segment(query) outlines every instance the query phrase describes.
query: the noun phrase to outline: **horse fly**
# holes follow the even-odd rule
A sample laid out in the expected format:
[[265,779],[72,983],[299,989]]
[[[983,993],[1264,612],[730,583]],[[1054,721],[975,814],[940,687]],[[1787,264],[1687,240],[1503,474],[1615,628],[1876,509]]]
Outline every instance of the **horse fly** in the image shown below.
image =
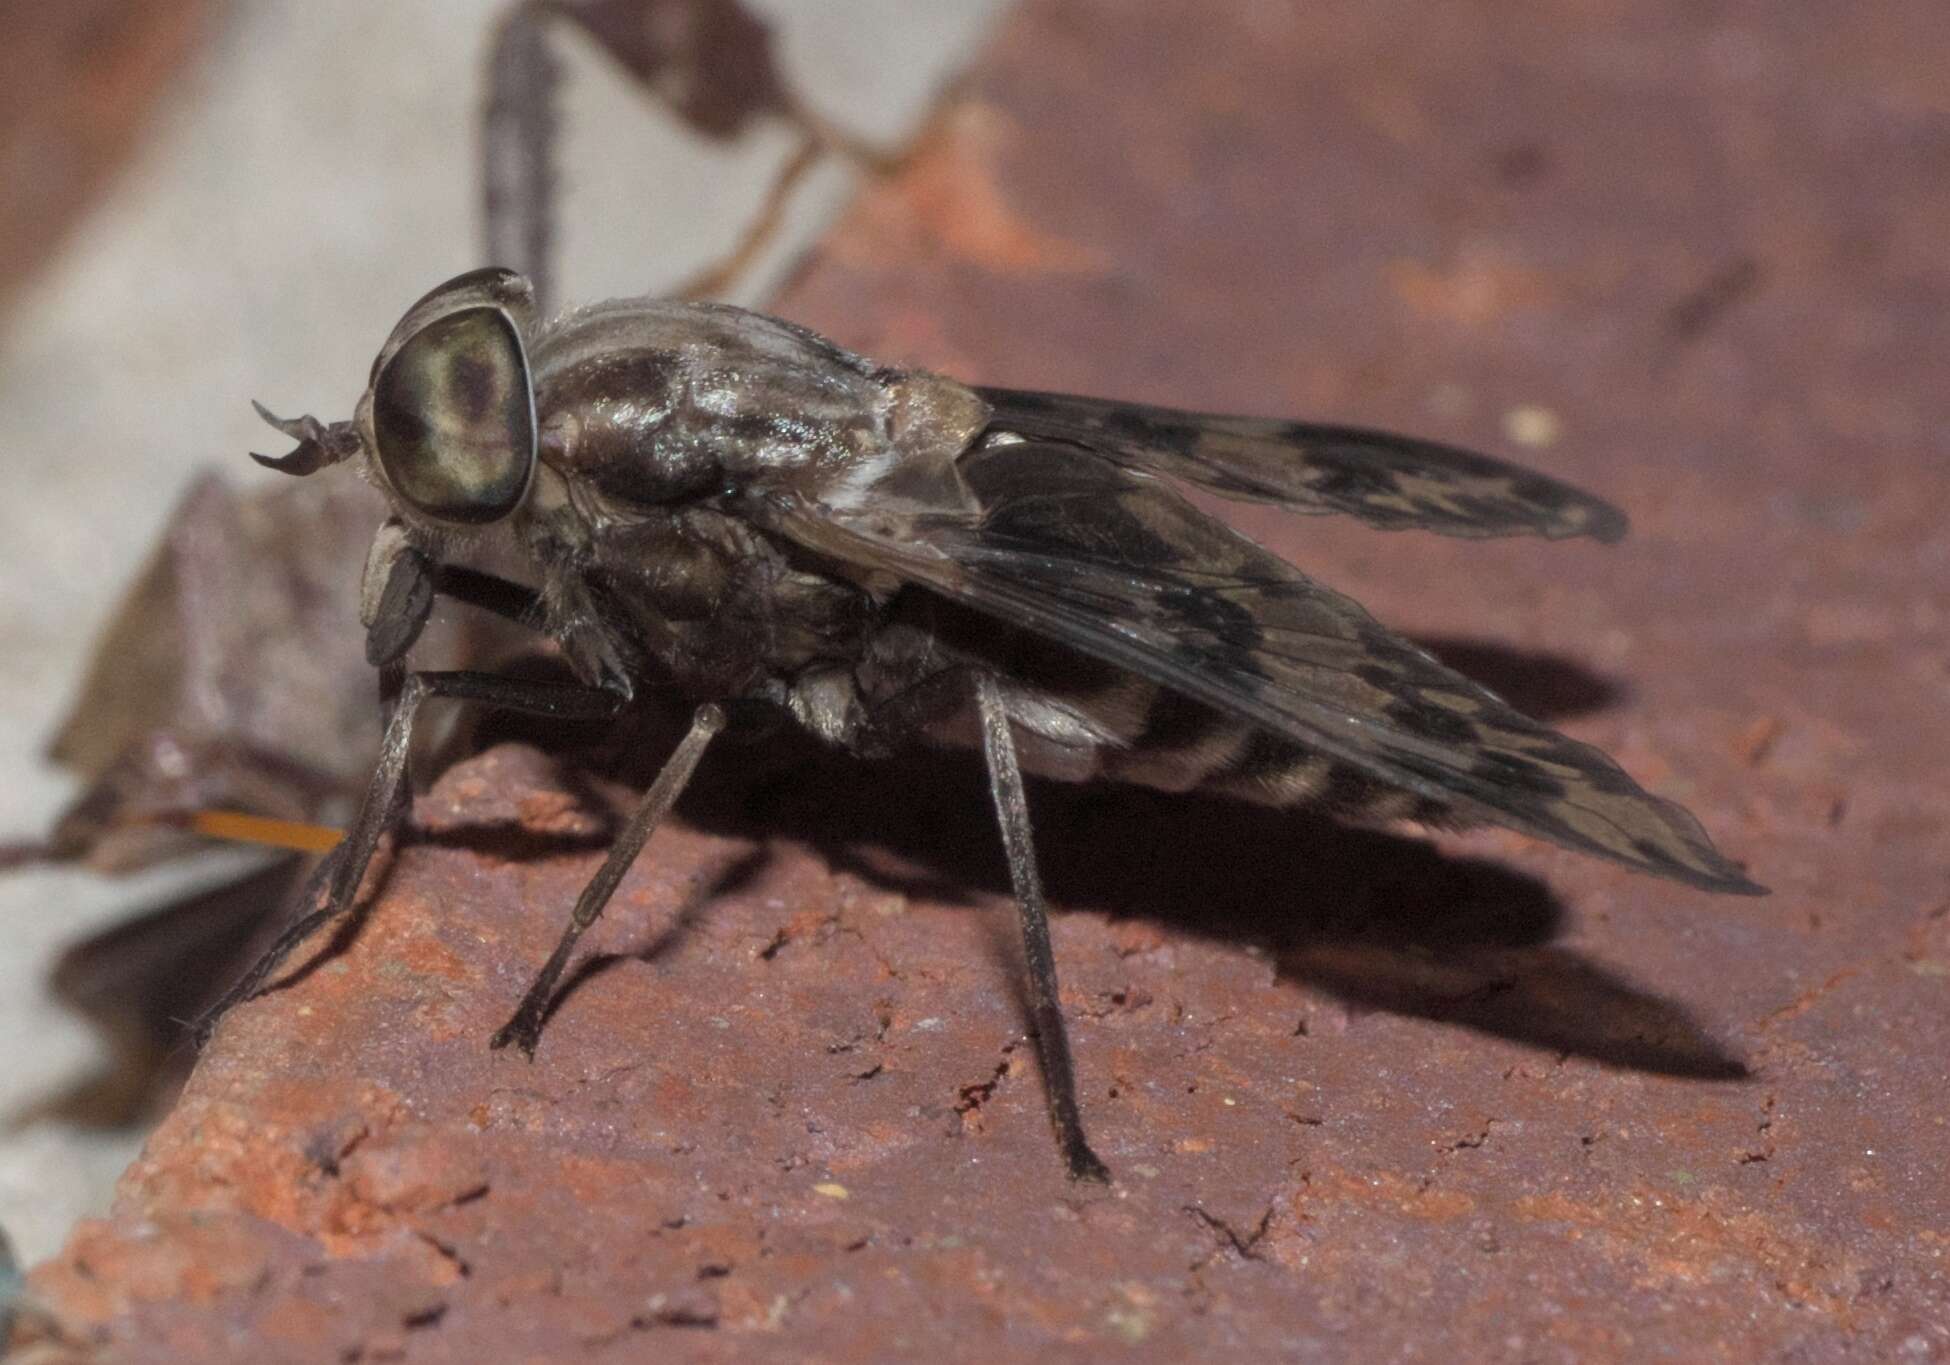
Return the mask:
[[[1459,536],[1620,537],[1625,519],[1608,504],[1549,478],[1480,455],[1380,432],[969,386],[932,373],[879,366],[788,322],[727,306],[642,299],[604,302],[541,323],[521,275],[487,268],[448,281],[414,304],[382,347],[351,421],[265,418],[299,445],[266,465],[301,476],[347,460],[360,464],[393,504],[369,555],[362,599],[369,660],[398,681],[381,757],[349,835],[315,875],[312,911],[295,924],[210,1014],[251,995],[316,926],[347,911],[383,832],[402,809],[407,749],[424,701],[443,697],[556,718],[611,718],[647,688],[673,690],[695,707],[689,727],[575,906],[560,941],[491,1045],[533,1051],[564,966],[736,705],[785,716],[827,743],[864,758],[919,740],[981,749],[1020,918],[1051,1119],[1070,1176],[1108,1178],[1086,1138],[1068,1049],[1022,774],[1213,792],[1277,806],[1312,804],[1348,820],[1499,825],[1714,892],[1760,893],[1685,809],[1646,792],[1602,752],[1543,727],[1181,497],[1173,483],[1294,510]],[[540,681],[472,671],[406,672],[403,662],[439,594],[515,619],[556,640],[577,681]],[[528,583],[491,575],[454,560],[487,531],[512,533]]]

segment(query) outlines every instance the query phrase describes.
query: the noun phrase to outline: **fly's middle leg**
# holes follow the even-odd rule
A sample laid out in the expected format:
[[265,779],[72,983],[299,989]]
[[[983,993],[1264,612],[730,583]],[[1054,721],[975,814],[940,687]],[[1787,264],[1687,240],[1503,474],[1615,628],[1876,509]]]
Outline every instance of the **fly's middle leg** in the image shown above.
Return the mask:
[[687,784],[705,748],[726,722],[723,710],[713,703],[698,708],[690,727],[617,838],[600,869],[581,894],[555,950],[531,984],[512,1018],[492,1037],[491,1046],[498,1049],[514,1044],[532,1058],[559,980],[582,933],[599,917],[632,863]]

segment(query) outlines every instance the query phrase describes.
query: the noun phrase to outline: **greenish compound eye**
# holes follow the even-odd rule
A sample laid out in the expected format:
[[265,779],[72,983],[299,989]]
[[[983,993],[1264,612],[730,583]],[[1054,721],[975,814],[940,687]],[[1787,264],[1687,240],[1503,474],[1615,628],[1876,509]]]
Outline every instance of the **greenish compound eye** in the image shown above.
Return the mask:
[[434,320],[411,336],[385,364],[374,385],[372,417],[380,463],[392,488],[410,507],[431,519],[476,526],[500,520],[515,510],[526,494],[536,461],[536,427],[530,375],[518,333],[507,314],[493,306],[462,309]]

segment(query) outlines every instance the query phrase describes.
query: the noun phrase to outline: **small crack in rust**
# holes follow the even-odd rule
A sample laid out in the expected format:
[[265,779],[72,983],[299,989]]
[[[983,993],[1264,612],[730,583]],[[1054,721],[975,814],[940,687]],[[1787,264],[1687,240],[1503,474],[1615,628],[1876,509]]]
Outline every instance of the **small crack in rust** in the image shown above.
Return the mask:
[[1769,1094],[1762,1103],[1759,1117],[1756,1123],[1756,1133],[1762,1136],[1760,1144],[1741,1153],[1737,1159],[1737,1164],[1744,1166],[1769,1162],[1776,1152],[1777,1144],[1769,1135],[1774,1125],[1773,1115],[1777,1100],[1776,1094]]
[[323,1175],[334,1180],[339,1176],[342,1164],[370,1135],[370,1127],[363,1122],[356,1122],[348,1133],[345,1129],[329,1130],[316,1134],[306,1147],[305,1154]]
[[1478,1130],[1455,1139],[1445,1146],[1440,1155],[1444,1160],[1458,1152],[1477,1149],[1486,1145],[1492,1129],[1498,1121],[1493,1119],[1486,1119]]
[[1005,1055],[996,1065],[993,1073],[987,1080],[961,1086],[958,1091],[960,1098],[954,1111],[964,1116],[979,1109],[990,1099],[1009,1070],[1009,1059],[1005,1050]]
[[1228,1250],[1244,1261],[1263,1262],[1265,1258],[1257,1249],[1269,1232],[1277,1204],[1277,1199],[1267,1205],[1251,1232],[1243,1236],[1227,1221],[1196,1205],[1183,1206],[1183,1211],[1218,1235],[1218,1241],[1212,1253],[1195,1262],[1190,1268],[1194,1275],[1202,1271],[1214,1258]]
[[1862,965],[1852,964],[1834,971],[1820,984],[1804,992],[1793,1000],[1764,1017],[1759,1026],[1765,1030],[1790,1021],[1811,1010],[1821,999],[1864,970]]

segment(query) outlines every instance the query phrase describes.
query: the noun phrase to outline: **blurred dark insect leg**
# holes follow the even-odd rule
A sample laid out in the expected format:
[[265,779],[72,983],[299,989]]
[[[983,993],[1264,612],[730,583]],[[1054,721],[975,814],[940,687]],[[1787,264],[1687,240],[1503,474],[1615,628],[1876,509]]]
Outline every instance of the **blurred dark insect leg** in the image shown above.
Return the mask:
[[488,263],[513,269],[530,279],[539,313],[547,317],[554,309],[553,252],[554,151],[560,123],[556,100],[561,70],[548,44],[546,7],[525,2],[512,7],[498,25],[491,44],[488,71],[489,94],[483,114],[482,145],[485,244]]

